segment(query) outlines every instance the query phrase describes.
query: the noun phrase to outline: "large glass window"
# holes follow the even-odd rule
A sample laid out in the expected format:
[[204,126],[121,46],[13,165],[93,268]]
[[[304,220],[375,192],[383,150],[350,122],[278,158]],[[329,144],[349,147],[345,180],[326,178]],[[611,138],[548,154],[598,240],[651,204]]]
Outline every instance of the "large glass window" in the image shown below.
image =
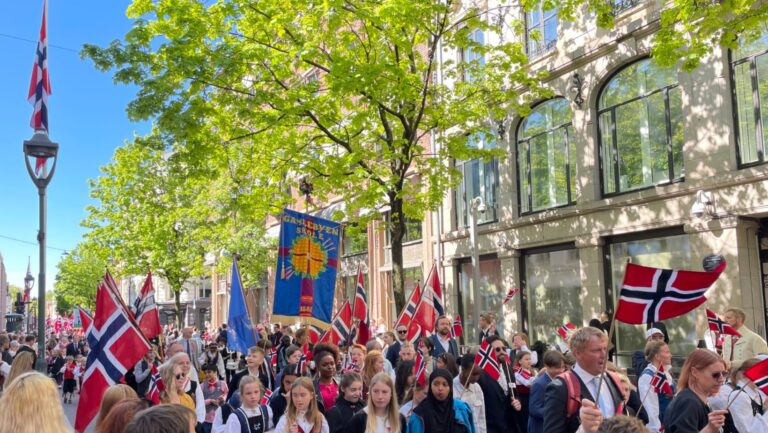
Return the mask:
[[761,105],[761,100],[768,100],[768,33],[764,33],[759,39],[750,42],[742,41],[741,46],[732,53],[733,82],[734,104],[736,108],[738,152],[740,165],[746,165],[765,162],[766,158],[765,152],[768,135],[768,110],[764,110]]
[[543,10],[539,4],[537,8],[526,13],[526,35],[529,57],[534,58],[553,49],[557,41],[557,27],[558,23],[557,16],[557,8],[549,10]]
[[481,257],[479,264],[479,290],[475,290],[473,283],[473,266],[470,260],[465,260],[460,264],[459,273],[459,300],[460,304],[459,308],[464,326],[465,341],[472,344],[476,343],[475,337],[479,332],[479,325],[476,315],[485,312],[494,312],[500,327],[503,322],[500,318],[503,298],[503,292],[500,260],[494,256],[489,257]]
[[[405,226],[405,234],[403,238],[403,243],[419,241],[422,239],[422,220],[408,217],[406,217]],[[391,246],[391,232],[387,229],[385,232],[386,246]],[[391,213],[387,212],[384,219],[389,223],[391,219]]]
[[[463,227],[469,226],[470,202],[476,197],[481,197],[486,205],[487,210],[483,213],[478,214],[478,224],[496,221],[496,193],[498,173],[498,164],[495,158],[486,160],[480,158],[467,161],[457,161],[456,166],[462,175],[462,180],[456,191],[456,217],[457,225]],[[496,147],[496,141],[474,138],[470,138],[470,144],[481,149],[492,149]]]
[[574,203],[572,189],[575,184],[575,167],[571,166],[572,154],[572,147],[569,142],[569,135],[571,131],[571,112],[568,100],[564,98],[557,98],[545,102],[536,106],[528,117],[524,119],[518,132],[517,152],[519,180],[518,184],[521,214]]
[[681,90],[678,85],[677,68],[662,68],[647,59],[629,65],[614,76],[602,90],[598,106],[603,182],[603,193],[616,194],[679,180],[684,177],[682,150],[683,144],[683,131]]
[[523,291],[526,302],[528,321],[528,330],[531,341],[544,341],[552,345],[560,341],[554,332],[562,325],[569,322],[579,325],[583,323],[582,295],[579,256],[578,250],[571,246],[564,248],[525,252],[522,258],[524,269]]
[[484,35],[483,31],[479,29],[475,29],[468,34],[468,41],[467,45],[459,51],[460,57],[460,61],[463,65],[463,81],[473,81],[472,70],[473,69],[484,65],[484,58],[483,54],[479,48],[484,45]]
[[359,254],[367,252],[368,244],[367,230],[364,226],[363,228],[354,225],[344,227],[342,241],[343,250],[342,248],[343,257],[344,256]]
[[[616,305],[623,279],[626,265],[628,258],[632,263],[647,266],[670,269],[701,269],[701,264],[692,263],[691,256],[691,248],[688,235],[682,234],[665,235],[661,234],[651,234],[649,238],[633,240],[626,240],[618,239],[609,241],[609,260],[613,305]],[[695,311],[664,322],[669,334],[669,345],[673,355],[685,356],[696,348],[697,338],[695,325],[697,313]],[[628,363],[632,352],[645,346],[645,334],[646,326],[639,326],[617,323],[615,330],[618,354],[623,365]]]

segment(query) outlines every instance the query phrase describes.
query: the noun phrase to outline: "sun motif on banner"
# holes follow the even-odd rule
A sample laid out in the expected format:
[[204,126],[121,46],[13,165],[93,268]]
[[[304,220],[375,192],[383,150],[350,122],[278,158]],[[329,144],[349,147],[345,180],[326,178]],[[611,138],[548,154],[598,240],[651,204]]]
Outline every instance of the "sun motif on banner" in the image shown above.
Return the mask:
[[322,273],[326,266],[328,254],[320,243],[318,243],[313,237],[304,236],[297,239],[293,245],[290,260],[292,271],[297,275],[303,278],[308,278],[315,279]]

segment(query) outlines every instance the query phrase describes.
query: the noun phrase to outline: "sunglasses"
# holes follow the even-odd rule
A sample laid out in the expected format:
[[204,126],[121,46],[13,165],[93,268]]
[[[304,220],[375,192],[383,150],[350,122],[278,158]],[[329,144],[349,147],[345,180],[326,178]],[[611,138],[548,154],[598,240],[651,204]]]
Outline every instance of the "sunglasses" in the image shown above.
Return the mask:
[[499,352],[503,351],[503,348],[501,347],[497,347],[493,349],[496,351],[494,352]]
[[175,379],[178,380],[182,380],[180,379],[184,378],[183,372],[179,374],[175,375]]
[[406,334],[407,332],[407,330],[398,330],[398,332],[397,330],[398,334]]
[[721,378],[727,378],[728,374],[728,372],[714,372],[716,373],[712,373],[711,376],[714,380],[718,380]]

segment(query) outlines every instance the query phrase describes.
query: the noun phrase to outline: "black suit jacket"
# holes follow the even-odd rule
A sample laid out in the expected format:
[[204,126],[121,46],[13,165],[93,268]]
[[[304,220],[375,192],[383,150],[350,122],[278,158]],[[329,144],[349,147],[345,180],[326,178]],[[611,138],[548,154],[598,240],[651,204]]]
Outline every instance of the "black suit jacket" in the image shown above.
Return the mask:
[[71,356],[75,357],[80,354],[80,350],[78,346],[78,345],[73,342],[70,342],[66,347],[66,356]]
[[401,344],[399,340],[389,346],[386,352],[386,358],[390,363],[393,367],[396,366],[399,359],[399,355],[401,348]]
[[482,390],[485,403],[485,410],[487,429],[487,433],[522,433],[517,431],[517,425],[514,421],[514,410],[511,406],[511,401],[497,381],[490,377],[487,373],[483,372],[479,378],[478,383]]
[[[580,420],[577,412],[571,418],[567,418],[567,404],[568,394],[566,382],[560,377],[556,377],[547,387],[545,393],[545,404],[544,413],[547,414],[544,420],[544,426],[543,431],[547,433],[574,433],[580,425]],[[622,400],[620,391],[610,378],[610,376],[606,375],[606,383],[608,386],[615,409],[617,409]],[[579,402],[583,399],[594,401],[591,393],[585,384],[577,374],[580,386],[580,393]]]
[[483,340],[489,336],[492,335],[498,336],[500,335],[497,329],[492,333],[489,332],[487,333],[481,330],[478,335],[478,344],[482,344]]

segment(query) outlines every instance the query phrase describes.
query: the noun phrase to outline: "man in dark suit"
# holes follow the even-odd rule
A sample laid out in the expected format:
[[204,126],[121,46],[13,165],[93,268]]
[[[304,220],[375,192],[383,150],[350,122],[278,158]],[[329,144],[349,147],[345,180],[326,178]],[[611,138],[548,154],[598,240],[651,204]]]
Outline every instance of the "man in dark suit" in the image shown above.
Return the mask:
[[431,353],[432,358],[436,358],[443,353],[449,353],[456,359],[458,359],[458,345],[454,338],[451,337],[451,330],[452,322],[447,316],[438,316],[436,323],[436,333],[430,337],[433,343],[434,347]]
[[[604,366],[607,361],[608,339],[602,330],[590,327],[585,327],[574,332],[570,339],[571,350],[577,361],[573,369],[566,373],[576,378],[579,384],[580,395],[576,397],[579,402],[586,400],[594,402],[598,391],[599,379],[604,370]],[[566,381],[563,377],[557,377],[546,387],[544,413],[547,415],[544,420],[543,431],[549,433],[573,433],[577,431],[580,425],[578,412],[568,416],[567,409],[569,398]],[[621,385],[614,382],[612,375],[605,375],[600,393],[600,398],[596,405],[604,418],[609,418],[620,414],[623,410]]]
[[492,335],[499,336],[499,334],[496,328],[495,321],[493,317],[493,314],[489,312],[485,312],[480,315],[480,330],[478,338],[478,344],[482,344],[483,340]]
[[79,341],[80,339],[79,335],[71,335],[68,337],[69,341],[66,347],[66,356],[71,356],[74,358],[81,354],[80,349]]
[[397,326],[396,331],[396,339],[394,343],[389,346],[386,352],[386,358],[392,366],[396,366],[398,363],[400,351],[403,343],[406,339],[407,335],[407,326],[401,324]]
[[559,352],[555,350],[550,350],[545,353],[543,357],[544,367],[544,372],[535,379],[531,387],[529,405],[528,433],[544,433],[543,427],[544,419],[547,415],[544,411],[546,389],[553,379],[563,372],[565,360],[563,355]]
[[[489,376],[484,370],[479,378],[478,383],[482,390],[485,403],[485,409],[487,433],[526,433],[524,432],[519,432],[517,424],[515,421],[515,412],[521,409],[520,402],[512,397],[511,393],[503,388],[498,381]],[[500,380],[505,382],[504,374],[502,373]]]

